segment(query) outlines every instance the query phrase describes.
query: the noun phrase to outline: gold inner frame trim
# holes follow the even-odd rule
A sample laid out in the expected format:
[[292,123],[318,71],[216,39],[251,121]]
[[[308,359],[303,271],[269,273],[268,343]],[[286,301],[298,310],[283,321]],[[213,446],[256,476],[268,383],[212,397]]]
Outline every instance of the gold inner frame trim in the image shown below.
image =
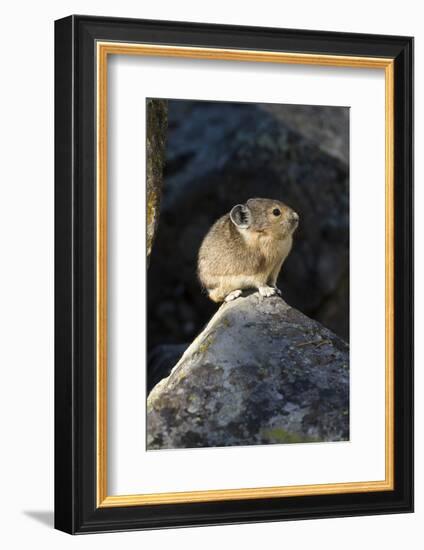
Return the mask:
[[[97,217],[97,338],[96,342],[97,378],[97,451],[97,507],[137,506],[153,504],[165,504],[298,496],[385,491],[394,489],[394,185],[394,59],[380,58],[225,49],[155,45],[147,44],[98,41],[96,45],[97,63]],[[384,69],[385,75],[385,235],[385,480],[373,481],[286,486],[224,489],[182,492],[140,494],[109,496],[107,492],[107,61],[109,55],[130,55],[276,63],[359,68]]]

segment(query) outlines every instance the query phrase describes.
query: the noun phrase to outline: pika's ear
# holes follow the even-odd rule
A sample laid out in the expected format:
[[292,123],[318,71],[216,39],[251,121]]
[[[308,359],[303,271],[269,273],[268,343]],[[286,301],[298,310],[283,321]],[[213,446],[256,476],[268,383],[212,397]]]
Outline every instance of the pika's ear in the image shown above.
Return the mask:
[[232,208],[230,214],[230,218],[233,223],[240,229],[247,229],[251,225],[252,219],[252,215],[250,209],[246,205],[238,204]]

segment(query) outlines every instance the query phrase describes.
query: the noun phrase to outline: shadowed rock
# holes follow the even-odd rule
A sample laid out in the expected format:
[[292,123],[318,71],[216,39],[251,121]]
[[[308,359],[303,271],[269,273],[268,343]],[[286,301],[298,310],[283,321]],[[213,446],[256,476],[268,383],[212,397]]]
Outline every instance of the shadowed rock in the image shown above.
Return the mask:
[[148,355],[148,371],[149,375],[147,379],[147,391],[150,392],[153,387],[162,379],[168,376],[175,365],[181,357],[188,346],[188,344],[182,344],[168,345],[164,344],[155,347]]
[[147,109],[146,113],[147,117],[146,132],[146,176],[147,198],[147,263],[149,260],[158,223],[163,181],[163,174],[165,161],[167,125],[167,101],[158,99],[147,99]]
[[261,298],[257,292],[222,306],[201,333],[187,349],[169,376],[157,384],[148,396],[147,415],[147,449],[205,447],[281,443],[291,443],[347,440],[349,435],[349,349],[347,344],[319,323],[290,307],[279,297]]
[[298,105],[288,105],[260,104],[260,107],[271,113],[291,129],[300,134],[310,141],[316,144],[323,152],[336,158],[347,164],[349,163],[349,109],[330,106]]

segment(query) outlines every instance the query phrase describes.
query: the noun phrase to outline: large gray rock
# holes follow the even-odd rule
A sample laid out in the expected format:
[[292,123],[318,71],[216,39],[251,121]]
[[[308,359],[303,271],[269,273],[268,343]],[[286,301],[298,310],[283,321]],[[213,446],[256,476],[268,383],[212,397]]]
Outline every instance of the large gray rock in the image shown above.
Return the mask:
[[349,438],[349,349],[347,344],[323,326],[290,307],[279,297],[261,298],[257,292],[222,306],[201,333],[187,349],[169,376],[160,381],[149,394],[147,408],[147,445],[149,449],[204,447],[280,443],[289,443],[345,440]]

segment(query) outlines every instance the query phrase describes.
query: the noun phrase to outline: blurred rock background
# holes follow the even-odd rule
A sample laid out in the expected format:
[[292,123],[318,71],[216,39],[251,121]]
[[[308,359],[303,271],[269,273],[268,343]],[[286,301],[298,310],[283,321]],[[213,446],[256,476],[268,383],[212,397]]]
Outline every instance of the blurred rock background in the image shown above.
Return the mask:
[[237,204],[255,196],[281,199],[300,214],[300,224],[295,236],[293,250],[284,265],[278,281],[284,299],[291,305],[326,326],[348,342],[349,335],[349,109],[344,107],[250,104],[168,100],[168,130],[163,190],[159,223],[148,270],[148,346],[150,357],[158,357],[158,346],[179,345],[179,352],[199,333],[218,307],[202,292],[196,276],[197,254],[201,241],[214,221]]

